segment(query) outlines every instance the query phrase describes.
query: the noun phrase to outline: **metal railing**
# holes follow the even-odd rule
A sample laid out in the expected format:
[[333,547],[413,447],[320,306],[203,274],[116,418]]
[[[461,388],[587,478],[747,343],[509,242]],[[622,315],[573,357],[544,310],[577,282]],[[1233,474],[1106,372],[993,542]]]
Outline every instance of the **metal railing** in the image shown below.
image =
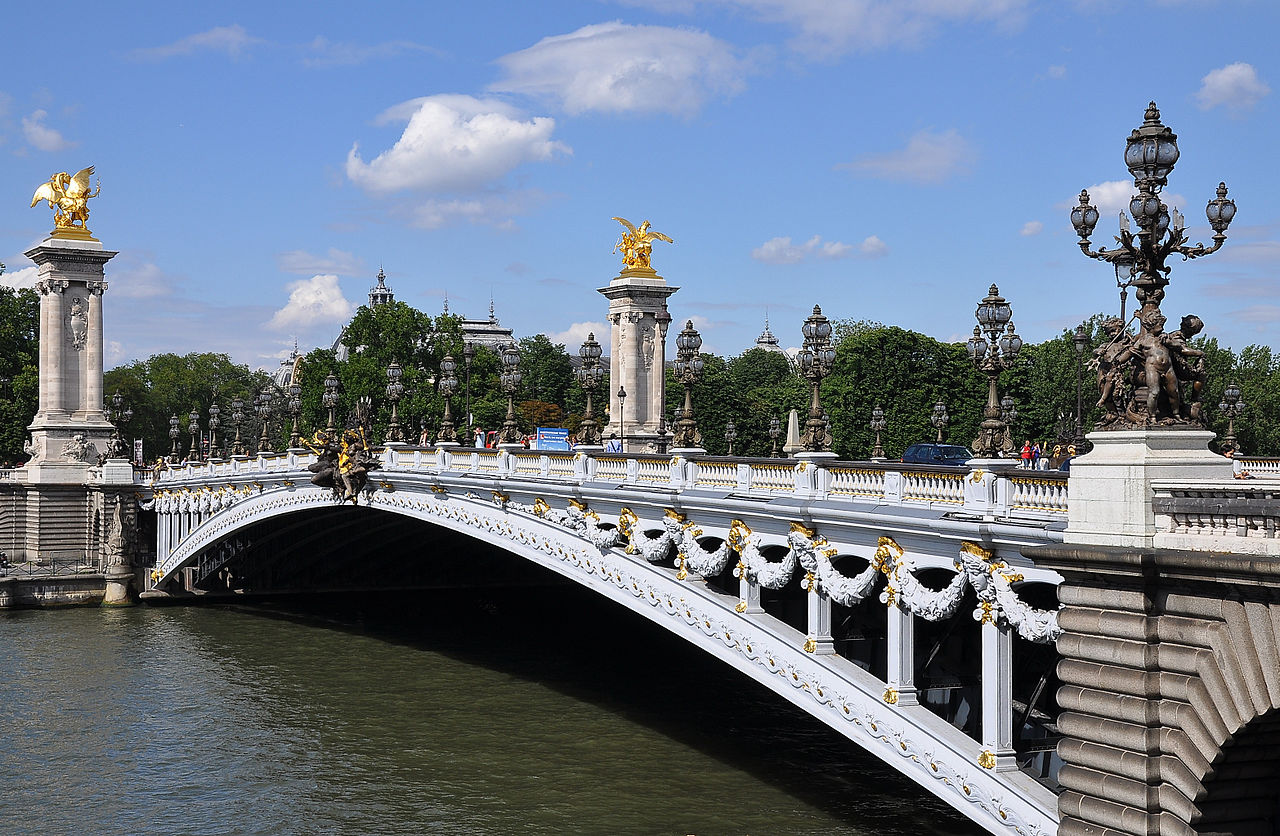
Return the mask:
[[[702,456],[691,457],[589,452],[511,451],[463,448],[430,448],[399,446],[382,450],[383,474],[404,471],[475,474],[502,479],[552,480],[579,483],[612,483],[773,496],[792,495],[832,501],[933,507],[944,512],[962,510],[995,518],[1066,519],[1069,474],[1049,471],[971,471],[964,467],[905,464],[901,462],[859,462],[824,459],[761,459]],[[267,475],[303,469],[316,458],[311,452],[293,451],[286,454],[256,456],[227,462],[179,464],[149,475],[154,485],[217,481],[250,474]]]

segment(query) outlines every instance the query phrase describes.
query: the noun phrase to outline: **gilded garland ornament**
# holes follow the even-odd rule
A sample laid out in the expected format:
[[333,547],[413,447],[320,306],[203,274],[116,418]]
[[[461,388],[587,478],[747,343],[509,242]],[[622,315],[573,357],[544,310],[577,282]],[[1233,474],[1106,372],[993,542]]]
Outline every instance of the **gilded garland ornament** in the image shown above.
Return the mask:
[[31,204],[32,209],[43,199],[54,212],[55,228],[53,237],[95,240],[87,226],[89,211],[87,201],[100,193],[100,180],[96,190],[91,187],[90,179],[95,170],[92,165],[72,175],[64,171],[55,173],[49,181],[36,188]]

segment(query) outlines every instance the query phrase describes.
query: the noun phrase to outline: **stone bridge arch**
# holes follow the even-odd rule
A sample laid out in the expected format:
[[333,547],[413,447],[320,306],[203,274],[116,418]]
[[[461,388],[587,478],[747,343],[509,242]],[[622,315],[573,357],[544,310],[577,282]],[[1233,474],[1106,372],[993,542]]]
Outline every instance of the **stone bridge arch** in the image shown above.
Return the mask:
[[[226,482],[192,480],[161,486],[152,507],[162,516],[161,529],[178,535],[166,544],[162,532],[156,579],[165,585],[203,554],[232,543],[253,524],[296,519],[311,512],[360,514],[371,511],[420,520],[503,549],[578,583],[654,622],[769,688],[992,831],[1041,835],[1052,831],[1052,796],[1030,776],[988,759],[980,742],[964,736],[923,707],[900,697],[896,685],[869,673],[758,606],[746,588],[801,587],[810,604],[822,598],[826,584],[850,584],[864,607],[886,613],[876,591],[886,580],[887,563],[904,557],[862,537],[846,540],[831,526],[832,542],[796,522],[786,534],[792,511],[738,506],[716,513],[713,502],[683,503],[687,516],[670,508],[679,501],[669,493],[645,497],[602,491],[592,494],[551,484],[387,476],[361,498],[361,507],[338,506],[329,492],[306,485],[306,475],[282,468],[253,482],[242,477]],[[866,562],[865,579],[829,575],[830,555],[856,555]],[[741,563],[742,597],[713,588],[705,578]],[[910,567],[904,562],[893,584],[907,583]],[[894,619],[908,618],[901,609],[889,607]],[[816,558],[812,580],[805,573]],[[769,554],[782,545],[787,555]],[[599,513],[586,509],[588,499]]]
[[1280,833],[1280,566],[1269,560],[1201,552],[1132,552],[1064,547],[1035,557],[1062,572],[1059,651],[1061,754],[1061,834],[1249,835]]

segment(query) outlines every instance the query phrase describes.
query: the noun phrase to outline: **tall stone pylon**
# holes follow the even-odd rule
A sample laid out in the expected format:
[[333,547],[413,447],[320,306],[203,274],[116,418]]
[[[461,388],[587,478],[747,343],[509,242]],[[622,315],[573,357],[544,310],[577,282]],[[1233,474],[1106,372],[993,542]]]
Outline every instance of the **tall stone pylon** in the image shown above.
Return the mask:
[[[629,231],[622,236],[617,248],[623,252],[623,270],[599,291],[609,300],[610,348],[609,420],[602,433],[608,448],[610,439],[620,438],[625,452],[657,452],[665,400],[665,339],[671,319],[665,300],[680,288],[669,285],[649,264],[651,240],[671,240],[664,235],[650,231],[647,220],[638,228],[616,217]],[[619,388],[625,389],[626,398],[619,398]]]
[[113,428],[103,408],[103,331],[102,296],[108,286],[104,278],[104,264],[117,254],[89,236],[61,236],[56,232],[25,254],[39,267],[35,288],[40,295],[39,387],[38,410],[31,425],[30,460],[24,469],[27,483],[86,484],[90,465],[97,465],[99,453],[104,453]]

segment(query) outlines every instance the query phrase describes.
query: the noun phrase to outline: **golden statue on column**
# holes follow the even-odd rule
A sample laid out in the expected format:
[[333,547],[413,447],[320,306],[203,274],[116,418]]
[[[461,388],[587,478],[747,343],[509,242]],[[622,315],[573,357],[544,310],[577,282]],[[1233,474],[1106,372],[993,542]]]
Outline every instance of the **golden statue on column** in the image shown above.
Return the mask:
[[612,219],[623,225],[627,231],[623,233],[614,248],[614,252],[622,251],[624,269],[653,272],[650,261],[653,240],[660,240],[669,243],[675,242],[665,234],[650,229],[650,223],[647,219],[638,227],[631,224],[628,220],[618,217]]
[[87,226],[89,211],[87,201],[100,193],[100,180],[96,190],[91,188],[90,179],[94,172],[94,166],[89,166],[73,175],[63,172],[55,173],[48,182],[38,187],[34,194],[31,204],[33,208],[43,199],[55,212],[55,229],[52,237],[59,237],[95,240]]

